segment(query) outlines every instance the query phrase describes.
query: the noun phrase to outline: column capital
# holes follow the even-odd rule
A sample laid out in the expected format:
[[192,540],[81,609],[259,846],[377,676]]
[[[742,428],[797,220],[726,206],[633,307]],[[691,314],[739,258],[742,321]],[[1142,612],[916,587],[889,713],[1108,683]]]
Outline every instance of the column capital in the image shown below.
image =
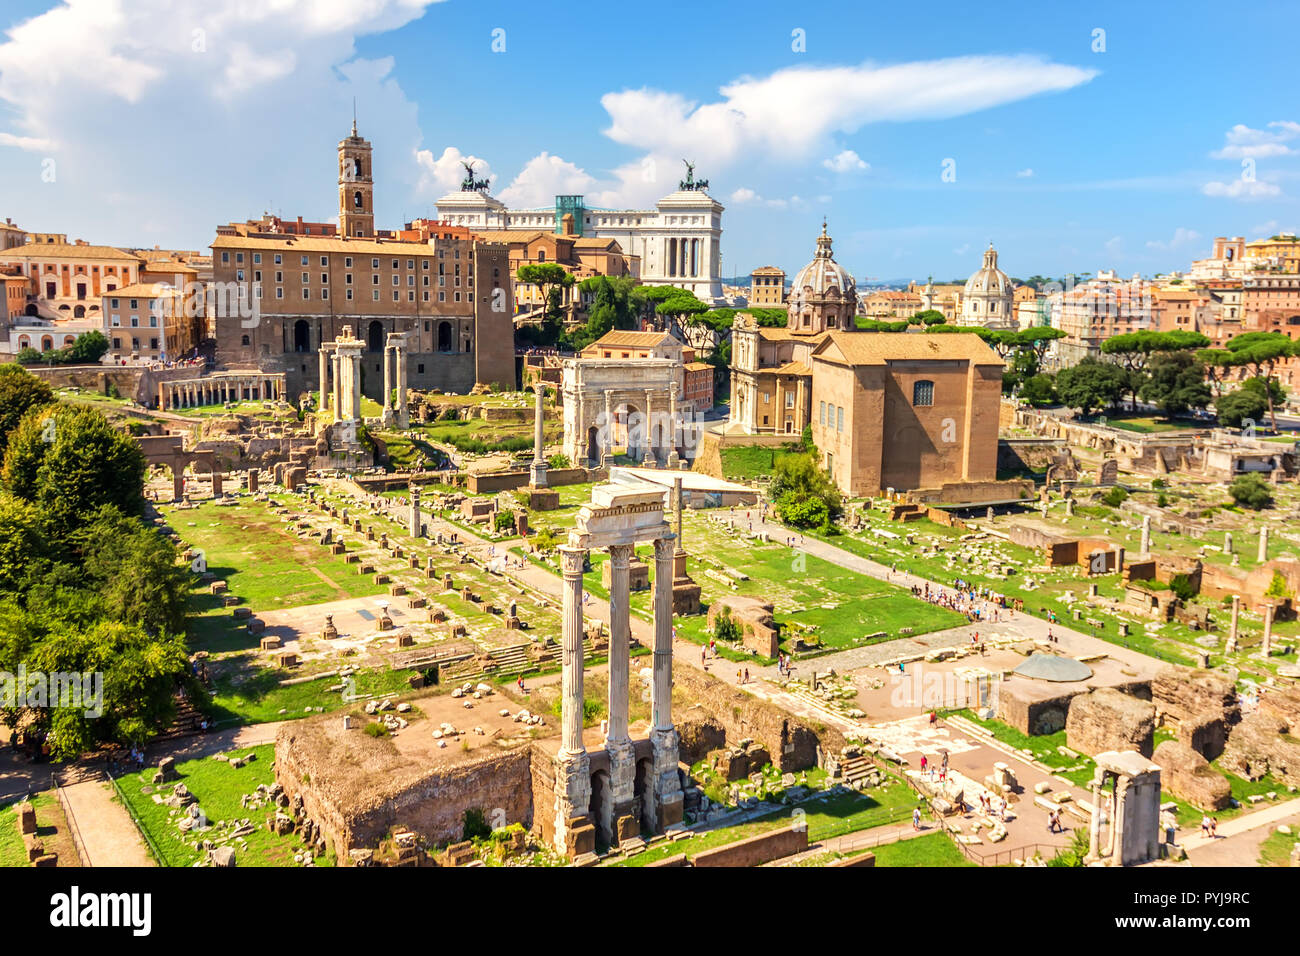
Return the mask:
[[634,545],[630,544],[615,544],[608,547],[609,555],[612,569],[623,571],[629,568],[631,559],[634,551]]
[[670,533],[654,540],[654,544],[657,560],[662,560],[665,558],[671,558],[676,540],[676,535]]
[[586,558],[588,553],[586,549],[565,545],[557,549],[560,554],[562,575],[567,579],[573,578],[580,579],[583,573]]

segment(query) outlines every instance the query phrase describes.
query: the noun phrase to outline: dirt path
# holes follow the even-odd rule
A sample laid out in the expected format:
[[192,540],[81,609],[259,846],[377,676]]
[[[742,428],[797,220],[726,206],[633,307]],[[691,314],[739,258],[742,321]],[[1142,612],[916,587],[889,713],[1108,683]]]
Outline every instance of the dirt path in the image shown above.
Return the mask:
[[150,857],[143,839],[126,809],[116,798],[114,790],[101,771],[84,770],[63,789],[70,824],[80,833],[85,866],[151,867],[156,865]]

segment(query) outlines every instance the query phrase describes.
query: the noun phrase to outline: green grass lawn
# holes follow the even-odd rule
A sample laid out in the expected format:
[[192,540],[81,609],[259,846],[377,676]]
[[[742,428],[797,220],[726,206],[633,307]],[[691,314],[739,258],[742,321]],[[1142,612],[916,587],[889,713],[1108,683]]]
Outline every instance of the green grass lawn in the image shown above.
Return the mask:
[[776,805],[771,814],[744,824],[707,831],[679,841],[666,841],[632,857],[616,858],[609,865],[637,867],[682,853],[690,857],[702,851],[722,846],[788,825],[796,809],[802,812],[811,844],[837,836],[907,819],[917,803],[917,795],[902,783],[893,779],[888,785],[860,793],[836,794],[804,802],[798,808]]
[[[232,662],[224,662],[221,676],[214,680],[212,701],[206,712],[218,725],[262,723],[302,717],[307,708],[320,707],[327,713],[347,706],[340,691],[327,689],[341,682],[339,677],[327,677],[281,687],[280,681],[297,675],[275,668],[262,668],[250,659],[243,668],[235,669]],[[357,695],[397,693],[409,690],[408,672],[398,670],[364,669],[353,675],[354,691]]]
[[1260,844],[1258,861],[1259,865],[1273,867],[1290,866],[1290,855],[1297,842],[1297,838],[1294,833],[1288,834],[1275,830]]
[[772,474],[775,458],[785,453],[780,447],[750,446],[725,446],[720,450],[723,476],[728,480],[745,482],[758,477]]
[[[232,751],[230,755],[256,754],[256,760],[237,770],[226,762],[207,757],[176,764],[179,779],[196,798],[211,823],[248,818],[254,830],[246,836],[246,846],[233,842],[229,844],[235,850],[237,866],[291,866],[294,853],[304,851],[301,842],[293,835],[279,836],[267,829],[266,820],[274,815],[274,809],[268,806],[246,811],[240,804],[240,796],[253,792],[259,784],[271,784],[273,780],[274,745],[268,745]],[[153,801],[152,767],[141,772],[124,775],[117,781],[129,809],[163,866],[184,867],[206,857],[206,852],[194,848],[191,844],[227,831],[215,827],[207,833],[182,834],[173,821],[179,819],[171,808]],[[155,789],[162,795],[170,794],[174,784],[165,784]],[[316,865],[329,865],[334,861],[327,857],[317,857]]]
[[[0,867],[29,867],[24,843],[18,828],[16,807],[18,800],[0,808]],[[54,798],[44,794],[33,797],[33,804],[39,808],[43,801],[48,802]]]
[[[308,539],[298,538],[264,503],[242,498],[237,504],[218,506],[209,502],[187,511],[164,506],[160,510],[189,546],[205,553],[209,571],[228,583],[229,592],[240,597],[255,613],[383,593],[386,587],[375,584],[372,576],[361,576],[339,556],[329,555],[326,549]],[[218,602],[196,602],[194,610],[200,613],[213,609]]]
[[877,867],[972,867],[978,865],[965,857],[949,835],[943,831],[921,837],[883,845],[874,849]]
[[1197,428],[1195,424],[1185,421],[1167,419],[1157,415],[1137,415],[1123,418],[1107,417],[1107,424],[1119,429],[1142,433],[1159,433]]

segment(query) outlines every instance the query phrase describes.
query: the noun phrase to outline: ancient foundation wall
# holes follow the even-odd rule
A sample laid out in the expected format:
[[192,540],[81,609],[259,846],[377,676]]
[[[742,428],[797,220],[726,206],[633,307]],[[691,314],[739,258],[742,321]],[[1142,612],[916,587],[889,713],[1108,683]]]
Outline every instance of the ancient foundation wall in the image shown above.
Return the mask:
[[[844,746],[844,737],[832,727],[814,727],[793,717],[778,707],[755,697],[693,667],[678,665],[674,667],[674,683],[695,706],[675,712],[674,719],[684,740],[715,743],[707,749],[716,749],[716,729],[698,734],[692,726],[703,721],[722,730],[729,745],[751,737],[768,750],[776,767],[783,772],[795,772],[817,766],[819,752],[837,751]],[[703,759],[708,750],[688,754],[683,746],[680,760],[690,763]]]
[[[509,472],[495,472],[467,475],[467,490],[473,494],[489,494],[522,488],[529,484],[529,471],[511,471]],[[582,483],[589,480],[589,473],[584,468],[570,468],[566,469],[547,469],[547,486],[561,486]]]
[[781,829],[701,852],[691,858],[690,864],[695,867],[749,867],[756,866],[806,850],[809,846],[808,831],[806,827]]

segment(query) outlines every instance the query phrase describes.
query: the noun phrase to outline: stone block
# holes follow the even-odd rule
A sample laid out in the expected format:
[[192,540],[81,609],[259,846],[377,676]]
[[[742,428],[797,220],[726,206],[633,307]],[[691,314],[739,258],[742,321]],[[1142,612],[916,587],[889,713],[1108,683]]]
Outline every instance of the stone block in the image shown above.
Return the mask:
[[1075,696],[1071,702],[1065,724],[1067,744],[1071,749],[1091,755],[1109,751],[1136,751],[1147,757],[1152,755],[1156,709],[1152,703],[1132,697],[1112,688],[1099,688],[1088,693]]

